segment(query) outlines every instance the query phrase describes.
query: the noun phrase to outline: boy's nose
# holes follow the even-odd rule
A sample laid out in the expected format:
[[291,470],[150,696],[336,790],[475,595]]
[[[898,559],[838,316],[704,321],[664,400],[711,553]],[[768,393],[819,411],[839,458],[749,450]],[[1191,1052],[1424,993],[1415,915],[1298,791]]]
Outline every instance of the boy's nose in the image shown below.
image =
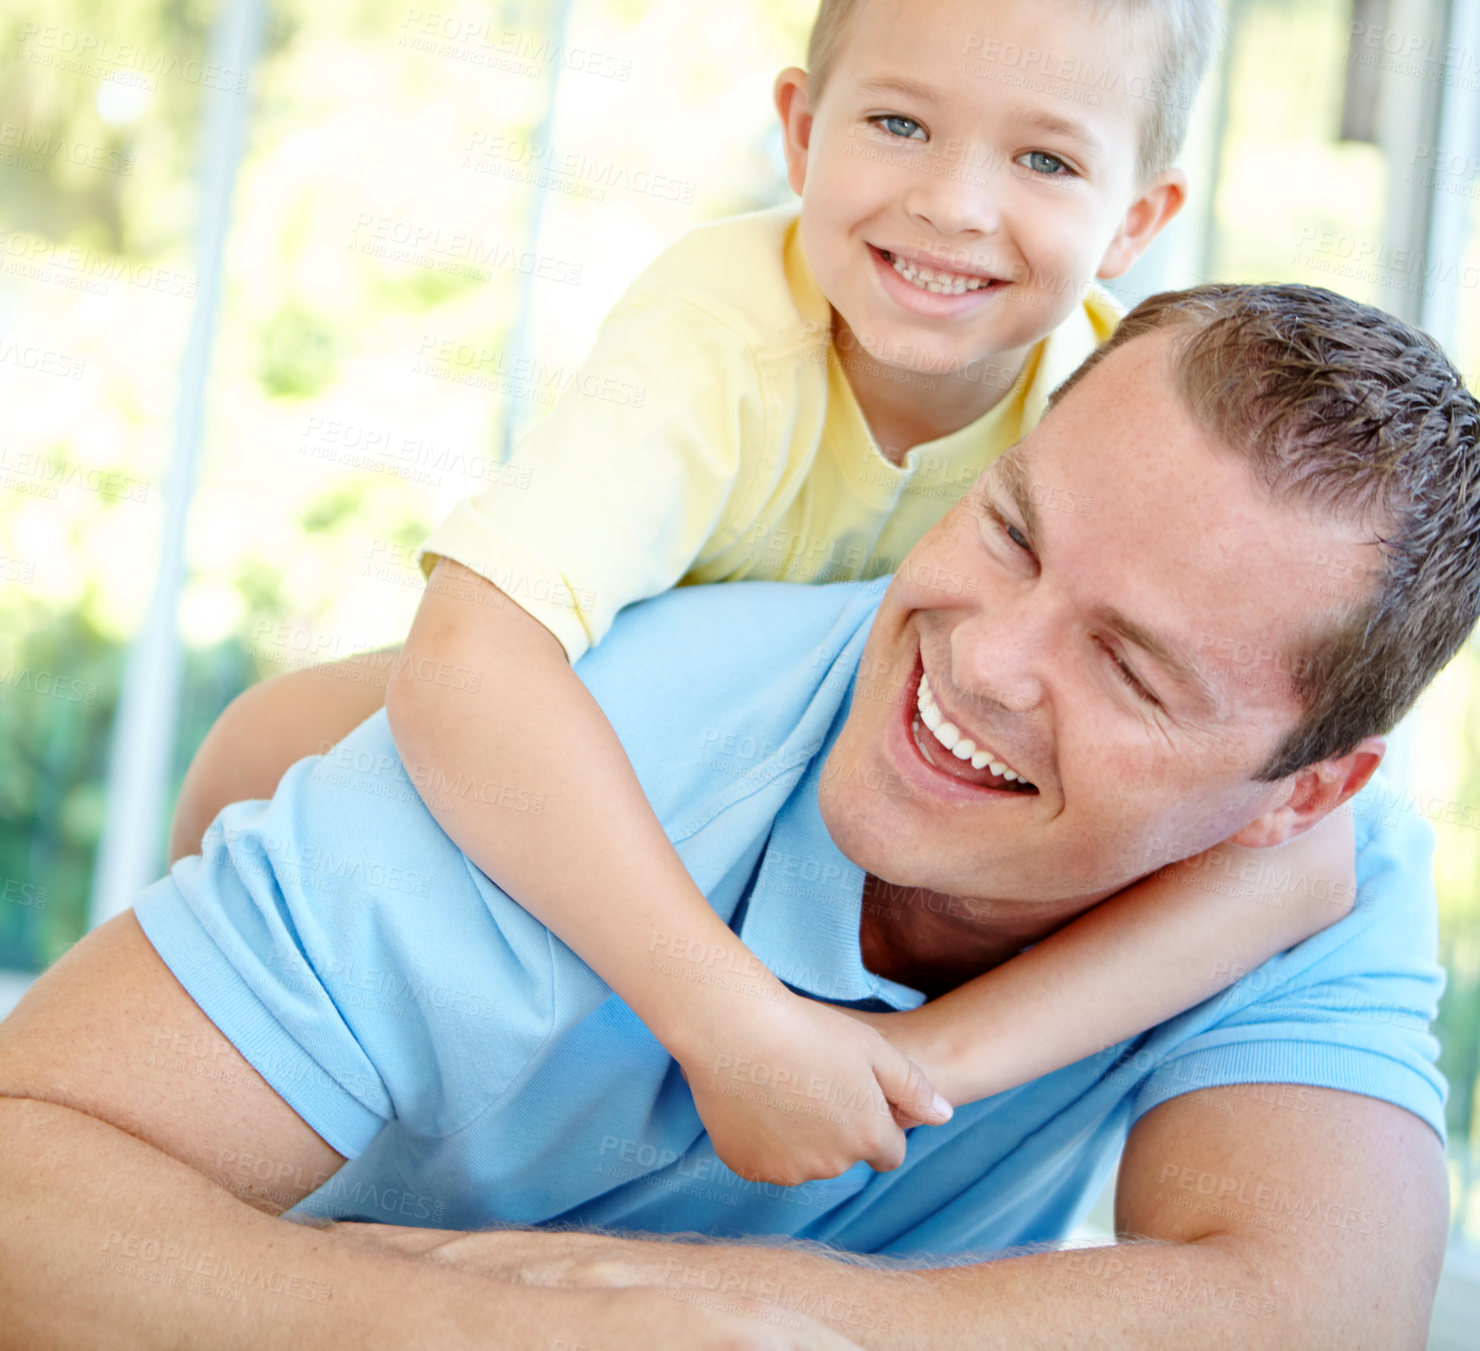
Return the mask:
[[915,175],[906,192],[904,206],[911,218],[934,229],[943,236],[971,233],[989,235],[999,230],[1002,224],[995,176],[990,165],[971,165],[940,154],[931,158]]

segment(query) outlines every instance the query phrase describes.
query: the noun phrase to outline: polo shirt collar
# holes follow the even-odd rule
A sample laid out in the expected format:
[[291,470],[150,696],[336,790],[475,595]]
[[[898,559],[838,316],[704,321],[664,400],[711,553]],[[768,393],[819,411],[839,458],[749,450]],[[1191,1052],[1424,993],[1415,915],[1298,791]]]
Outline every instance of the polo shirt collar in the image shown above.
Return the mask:
[[817,999],[841,1002],[879,1000],[897,1010],[914,1008],[925,1001],[922,992],[867,971],[862,961],[859,932],[865,872],[838,850],[823,824],[818,798],[823,766],[845,722],[856,678],[857,652],[849,652],[856,666],[838,711],[815,756],[776,817],[749,896],[738,936],[772,972],[793,989]]

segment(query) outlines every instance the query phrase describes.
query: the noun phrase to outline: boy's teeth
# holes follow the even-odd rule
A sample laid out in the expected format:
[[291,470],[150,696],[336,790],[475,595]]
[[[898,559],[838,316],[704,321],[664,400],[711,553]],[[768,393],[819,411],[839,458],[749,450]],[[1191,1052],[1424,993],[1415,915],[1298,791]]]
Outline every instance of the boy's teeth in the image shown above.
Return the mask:
[[917,694],[917,706],[921,720],[932,733],[937,741],[959,759],[969,760],[974,769],[989,768],[990,772],[1011,782],[1028,782],[1004,763],[993,758],[988,750],[978,750],[971,738],[964,736],[956,726],[945,719],[929,687],[928,679],[923,672]]
[[898,274],[915,286],[937,294],[961,294],[982,289],[990,285],[990,281],[984,278],[972,277],[916,266],[895,255],[889,255],[890,264]]

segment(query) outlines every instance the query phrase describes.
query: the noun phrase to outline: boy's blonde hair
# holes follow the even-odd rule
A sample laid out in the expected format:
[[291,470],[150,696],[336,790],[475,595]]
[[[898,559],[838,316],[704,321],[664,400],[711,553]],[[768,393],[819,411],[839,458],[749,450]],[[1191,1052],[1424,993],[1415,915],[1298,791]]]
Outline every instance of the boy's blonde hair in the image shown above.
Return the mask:
[[[1141,177],[1144,182],[1174,163],[1185,139],[1191,109],[1199,84],[1224,33],[1225,15],[1216,0],[1082,0],[1097,18],[1108,18],[1150,31],[1153,43],[1150,77],[1138,91],[1150,107],[1143,123],[1139,155]],[[815,105],[842,50],[848,23],[863,0],[822,0],[808,44],[809,100]],[[963,61],[971,56],[963,44]],[[1097,78],[1093,72],[1084,72],[1091,79]]]

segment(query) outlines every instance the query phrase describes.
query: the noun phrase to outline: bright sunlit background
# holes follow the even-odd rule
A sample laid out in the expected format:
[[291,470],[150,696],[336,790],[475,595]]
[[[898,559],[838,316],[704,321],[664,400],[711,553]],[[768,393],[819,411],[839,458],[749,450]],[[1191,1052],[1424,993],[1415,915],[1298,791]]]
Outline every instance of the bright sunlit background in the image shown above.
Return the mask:
[[[787,200],[769,91],[777,69],[800,61],[815,0],[515,0],[411,6],[386,0],[4,0],[0,5],[0,956],[0,1008],[118,901],[132,874],[162,870],[164,827],[183,768],[216,713],[246,684],[291,667],[401,640],[420,595],[414,547],[454,503],[492,477],[511,434],[549,408],[613,300],[656,253],[692,224]],[[1185,162],[1195,181],[1192,207],[1119,290],[1128,298],[1205,279],[1310,281],[1386,306],[1436,333],[1475,388],[1480,377],[1480,0],[1234,0],[1232,42],[1203,93]],[[1480,658],[1473,643],[1424,700],[1394,758],[1397,788],[1434,822],[1447,990],[1439,1027],[1451,1089],[1455,1277],[1480,1239],[1475,1091],[1480,1062]],[[124,690],[136,742],[112,736]]]

